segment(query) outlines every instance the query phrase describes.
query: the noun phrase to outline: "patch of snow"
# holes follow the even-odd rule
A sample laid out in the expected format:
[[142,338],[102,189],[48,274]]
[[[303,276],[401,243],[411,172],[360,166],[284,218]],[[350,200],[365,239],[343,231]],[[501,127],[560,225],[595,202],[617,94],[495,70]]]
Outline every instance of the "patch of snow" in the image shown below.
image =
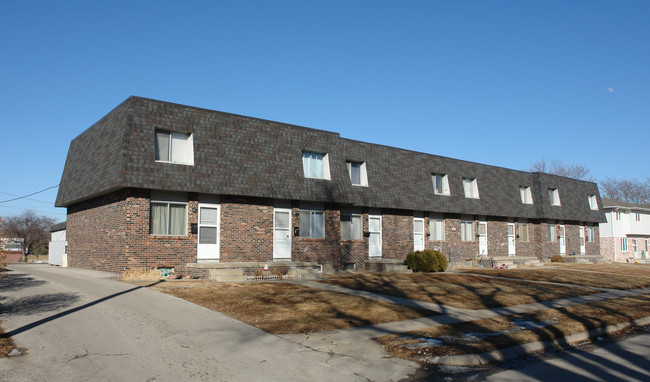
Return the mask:
[[15,348],[7,355],[11,357],[21,356],[23,354],[16,348]]

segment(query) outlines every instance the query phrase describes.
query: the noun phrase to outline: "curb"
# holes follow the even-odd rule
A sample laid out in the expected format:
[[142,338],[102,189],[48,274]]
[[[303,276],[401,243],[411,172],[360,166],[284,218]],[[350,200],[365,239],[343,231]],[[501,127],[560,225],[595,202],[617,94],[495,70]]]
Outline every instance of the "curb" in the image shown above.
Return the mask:
[[431,358],[426,362],[431,364],[461,366],[481,366],[492,363],[505,361],[514,359],[534,353],[547,350],[551,350],[557,347],[587,340],[592,337],[619,331],[630,326],[644,326],[650,324],[650,316],[646,316],[629,322],[625,322],[615,325],[610,325],[588,331],[577,333],[551,341],[537,341],[485,353],[448,356],[440,356]]

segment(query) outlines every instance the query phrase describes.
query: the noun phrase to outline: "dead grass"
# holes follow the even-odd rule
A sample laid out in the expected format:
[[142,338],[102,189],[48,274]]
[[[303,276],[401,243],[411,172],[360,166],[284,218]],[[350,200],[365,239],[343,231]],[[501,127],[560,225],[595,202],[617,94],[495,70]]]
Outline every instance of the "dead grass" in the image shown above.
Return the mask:
[[407,320],[433,314],[431,312],[421,311],[406,307],[354,296],[310,288],[294,284],[278,282],[242,284],[223,284],[211,282],[164,282],[156,284],[153,288],[227,315],[274,334],[306,333],[369,325],[386,322]]
[[120,276],[120,280],[126,281],[147,280],[156,280],[163,279],[161,272],[155,269],[149,268],[135,268],[137,269],[132,269],[122,272]]
[[[584,304],[558,309],[547,309],[534,312],[481,320],[452,325],[443,325],[400,335],[388,335],[376,339],[389,353],[401,358],[426,362],[429,358],[437,356],[483,353],[537,341],[548,341],[560,339],[568,335],[629,321],[634,319],[650,316],[650,295]],[[434,345],[432,341],[442,341]]]
[[505,277],[517,279],[543,281],[565,283],[592,287],[618,289],[632,289],[650,286],[650,278],[632,275],[628,272],[622,271],[615,271],[614,268],[592,268],[595,269],[611,269],[611,271],[607,271],[607,277],[603,277],[602,271],[596,272],[582,272],[578,270],[588,270],[587,264],[583,264],[580,268],[572,266],[567,267],[566,264],[561,264],[551,269],[472,269],[462,270],[462,272],[485,275]]
[[322,281],[328,283],[345,287],[440,304],[469,309],[482,309],[538,302],[561,298],[590,294],[597,292],[589,289],[519,282],[512,280],[502,280],[465,274],[443,273],[421,273],[407,274],[368,273],[340,276],[334,276]]
[[11,338],[9,338],[5,337],[5,335],[4,331],[1,326],[0,329],[0,358],[2,358],[7,357],[10,352],[16,347],[14,343]]
[[552,263],[548,265],[556,266],[559,268],[564,268],[572,270],[578,270],[594,272],[610,273],[622,275],[630,275],[644,277],[650,277],[650,264],[632,264],[622,263],[600,264],[584,264],[566,263],[562,264]]

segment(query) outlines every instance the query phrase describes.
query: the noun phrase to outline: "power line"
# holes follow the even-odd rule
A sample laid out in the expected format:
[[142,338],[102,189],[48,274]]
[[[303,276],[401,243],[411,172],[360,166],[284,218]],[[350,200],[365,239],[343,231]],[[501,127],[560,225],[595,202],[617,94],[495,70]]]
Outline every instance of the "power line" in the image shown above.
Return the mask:
[[[26,200],[39,202],[51,205],[54,203],[50,201],[48,201],[38,200],[38,199],[25,198]],[[2,194],[17,197],[19,197],[19,195],[17,195],[1,191],[0,192]]]
[[52,212],[40,209],[30,208],[21,207],[7,206],[0,206],[0,210],[2,208],[9,208],[14,209],[27,211],[31,210],[39,212],[42,212],[46,214],[53,215],[60,215],[64,216],[68,215],[66,213],[62,213]]
[[13,201],[26,198],[30,196],[38,194],[53,188],[55,188],[59,186],[59,184],[58,184],[54,186],[51,186],[42,190],[36,192],[23,196],[12,199],[0,201],[0,203],[4,203]]

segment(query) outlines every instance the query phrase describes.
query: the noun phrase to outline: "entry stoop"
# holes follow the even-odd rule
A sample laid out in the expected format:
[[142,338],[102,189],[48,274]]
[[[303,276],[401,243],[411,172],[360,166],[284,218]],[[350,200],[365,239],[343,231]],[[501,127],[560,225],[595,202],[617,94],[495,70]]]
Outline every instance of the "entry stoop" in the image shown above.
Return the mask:
[[303,280],[318,279],[322,278],[322,273],[321,266],[315,262],[283,261],[271,261],[267,262],[213,262],[191,263],[186,265],[189,273],[194,276],[204,279],[210,279],[222,282],[243,282],[247,281],[249,276],[262,272],[270,274],[273,271],[277,271],[284,275],[291,273],[296,274]]
[[540,266],[544,264],[536,257],[512,256],[502,256],[500,257],[481,257],[479,261],[479,267],[486,268],[492,268],[492,260],[498,266],[505,265],[509,268],[516,268],[520,266]]
[[223,282],[237,282],[246,281],[247,279],[243,273],[243,269],[209,269],[208,274],[208,278],[216,281]]
[[413,272],[404,264],[404,260],[396,259],[369,259],[364,261],[365,271],[374,272],[385,272],[407,274]]

